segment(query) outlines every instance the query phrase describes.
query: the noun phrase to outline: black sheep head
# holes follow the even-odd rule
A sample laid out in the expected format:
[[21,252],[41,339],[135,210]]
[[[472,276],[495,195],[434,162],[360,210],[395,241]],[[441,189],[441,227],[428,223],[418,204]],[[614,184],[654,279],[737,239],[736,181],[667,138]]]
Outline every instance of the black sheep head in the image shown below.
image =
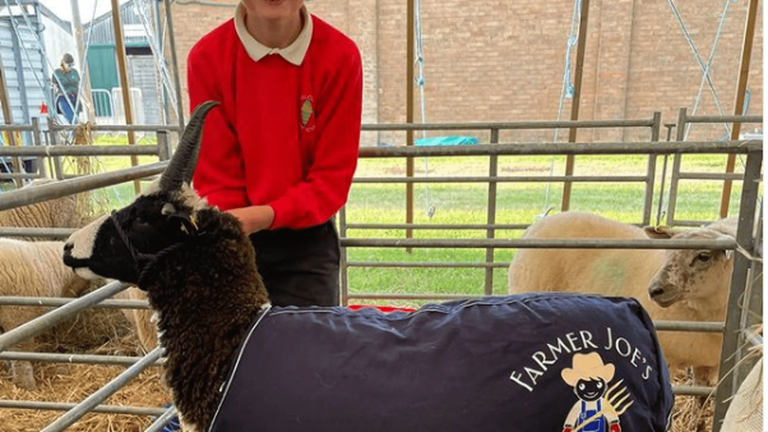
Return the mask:
[[208,206],[193,191],[190,184],[197,160],[203,121],[208,112],[219,103],[205,102],[196,108],[183,134],[178,147],[171,161],[159,180],[129,205],[108,216],[104,216],[72,234],[64,246],[63,262],[82,277],[91,279],[100,277],[115,279],[140,286],[141,274],[158,255],[177,245],[182,245],[197,234],[198,227],[195,221],[195,212]]

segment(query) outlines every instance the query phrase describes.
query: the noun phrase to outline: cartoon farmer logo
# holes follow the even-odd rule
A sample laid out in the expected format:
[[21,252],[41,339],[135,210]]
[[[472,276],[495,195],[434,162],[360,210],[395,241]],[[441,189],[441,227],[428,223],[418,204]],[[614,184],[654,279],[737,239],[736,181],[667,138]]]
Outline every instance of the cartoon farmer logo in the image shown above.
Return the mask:
[[619,388],[623,380],[619,381],[607,389],[608,383],[614,378],[615,368],[613,364],[604,364],[602,359],[598,353],[593,352],[586,354],[577,353],[572,358],[572,367],[563,369],[561,375],[564,381],[573,388],[575,393],[579,400],[573,405],[564,423],[563,432],[621,432],[619,418],[633,402],[629,398],[625,388]]

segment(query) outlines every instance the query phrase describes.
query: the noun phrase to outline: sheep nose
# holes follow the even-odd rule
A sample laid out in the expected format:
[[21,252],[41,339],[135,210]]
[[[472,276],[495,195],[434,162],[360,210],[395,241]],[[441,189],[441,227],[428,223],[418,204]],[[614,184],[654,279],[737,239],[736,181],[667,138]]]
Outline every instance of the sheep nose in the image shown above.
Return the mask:
[[662,287],[658,287],[658,286],[650,289],[649,292],[650,296],[653,297],[659,296],[664,294],[664,290]]

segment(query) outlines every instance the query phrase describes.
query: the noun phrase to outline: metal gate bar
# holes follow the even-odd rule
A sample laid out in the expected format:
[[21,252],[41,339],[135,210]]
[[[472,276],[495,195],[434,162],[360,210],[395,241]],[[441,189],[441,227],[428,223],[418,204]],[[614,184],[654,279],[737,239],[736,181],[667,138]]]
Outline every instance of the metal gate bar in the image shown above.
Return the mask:
[[[687,173],[681,172],[682,154],[675,153],[671,173],[666,225],[671,226],[698,226],[702,225],[702,221],[683,221],[675,219],[675,213],[680,180],[686,179],[691,180],[742,180],[744,175],[728,173],[713,174],[709,173]],[[681,108],[678,116],[676,134],[676,140],[680,142],[685,140],[687,128],[691,124],[734,123],[762,123],[762,116],[746,116],[742,115],[716,116],[687,116],[687,108]]]
[[129,381],[140,374],[144,370],[150,366],[162,356],[163,352],[163,347],[157,347],[151,351],[144,357],[108,383],[46,427],[40,432],[59,432],[70,426],[116,392]]
[[[43,353],[35,352],[5,351],[0,353],[0,360],[23,360],[41,362],[49,362],[71,364],[92,364],[129,366],[134,364],[143,358],[143,356],[127,356],[105,355],[75,354]],[[163,358],[156,362],[156,365],[161,365],[165,362]]]
[[95,304],[129,287],[129,285],[121,282],[112,282],[77,299],[69,303],[32,320],[1,335],[0,336],[0,352],[4,351],[18,343],[43,331],[48,329]]
[[736,240],[740,247],[734,258],[733,270],[726,312],[725,327],[721,355],[720,372],[722,376],[733,371],[730,376],[722,380],[717,390],[717,403],[715,407],[714,426],[715,432],[719,430],[720,424],[730,403],[729,399],[738,387],[741,378],[737,366],[744,355],[743,350],[747,345],[741,327],[743,314],[751,312],[742,308],[742,300],[748,289],[746,285],[752,261],[746,254],[755,252],[757,246],[755,240],[753,229],[755,225],[755,204],[758,200],[763,155],[761,149],[749,153],[747,157],[739,213],[739,220]]
[[[79,406],[74,403],[44,402],[36,401],[20,401],[0,400],[0,408],[13,409],[55,410],[56,411],[69,411]],[[159,408],[147,407],[116,406],[114,405],[96,405],[89,411],[98,413],[113,414],[140,415],[153,416],[162,414],[164,410]]]
[[[450,156],[480,155],[492,157],[504,155],[563,154],[622,154],[647,153],[654,155],[685,152],[696,153],[729,153],[748,154],[748,166],[754,154],[762,154],[762,144],[755,141],[746,140],[716,143],[706,142],[638,143],[585,143],[505,144],[470,146],[466,148],[427,148],[423,147],[375,149],[367,148],[361,149],[361,157],[409,157],[429,155]],[[484,239],[447,241],[423,239],[394,240],[388,239],[360,239],[348,238],[345,231],[341,231],[343,251],[348,247],[448,247],[474,248],[490,250],[501,247],[534,247],[551,248],[555,244],[541,241],[510,240],[498,239],[488,233],[513,225],[490,224],[477,226],[487,231]],[[581,248],[688,249],[704,247],[718,249],[735,249],[742,242],[730,241],[686,242],[678,243],[674,240],[657,241],[641,240],[636,244],[614,244],[589,240],[582,243],[569,241],[567,246]],[[58,431],[66,423],[72,424],[89,411],[109,410],[97,400],[108,392],[113,392],[130,379],[128,370],[92,396],[46,428],[45,432]],[[83,304],[86,296],[80,299],[65,301],[66,305],[32,321],[0,337],[0,351],[33,334],[41,329],[18,331],[28,324],[47,325],[49,315],[62,314],[61,310],[69,307],[68,314],[73,314],[89,306]],[[658,331],[722,331],[723,323],[670,323],[656,322]],[[72,192],[73,185],[82,189],[100,187],[103,178],[96,181],[66,183],[69,187],[30,196],[29,203],[57,197],[56,193]],[[130,370],[134,371],[141,365],[145,367],[156,364],[160,354],[153,358],[115,358],[120,361],[134,363]],[[147,409],[148,416],[161,414],[170,418],[174,413],[173,409],[126,407],[133,409]],[[18,201],[8,200],[10,193],[0,196],[0,210],[20,205]],[[676,387],[676,394],[698,394],[707,389],[698,388]],[[475,265],[488,271],[507,264],[486,261]],[[413,295],[408,298],[439,299],[468,298],[466,296],[427,296]],[[742,205],[754,209],[754,201],[750,202],[749,195],[742,195]],[[22,358],[35,353],[1,353],[12,358]],[[342,272],[342,279],[348,267],[370,265],[374,263],[347,263]],[[497,182],[505,178],[492,175],[489,171],[489,177],[480,181]],[[162,426],[159,419],[147,430],[159,430]],[[339,219],[343,229],[348,228],[342,212]],[[115,292],[125,289],[127,285],[115,290],[113,282],[96,292],[112,286]],[[109,300],[107,306],[118,306],[120,300]],[[39,359],[56,360],[41,353]],[[758,167],[755,182],[759,182],[760,165]],[[86,357],[70,357],[79,361],[86,361]],[[403,296],[382,296],[379,298],[403,298]],[[107,363],[106,359],[98,358],[93,361]],[[740,225],[740,239],[744,228]],[[112,292],[100,298],[111,297]],[[451,225],[448,229],[457,229]],[[439,266],[448,266],[448,262]]]

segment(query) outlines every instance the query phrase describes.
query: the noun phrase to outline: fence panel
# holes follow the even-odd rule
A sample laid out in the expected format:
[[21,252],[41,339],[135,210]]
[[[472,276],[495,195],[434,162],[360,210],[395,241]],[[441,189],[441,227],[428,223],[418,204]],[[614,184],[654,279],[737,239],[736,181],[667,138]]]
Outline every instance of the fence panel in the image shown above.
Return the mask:
[[[470,129],[481,126],[490,131],[490,143],[471,146],[362,148],[360,154],[361,159],[412,159],[418,157],[455,157],[478,156],[488,158],[487,176],[434,177],[356,178],[355,184],[420,183],[483,183],[489,185],[484,198],[484,223],[441,224],[397,223],[361,223],[350,219],[346,208],[341,210],[338,220],[341,236],[342,255],[341,292],[344,305],[355,299],[416,300],[441,300],[462,297],[451,293],[430,295],[415,294],[350,293],[349,270],[360,267],[387,268],[419,267],[452,268],[476,268],[482,271],[482,294],[493,294],[493,270],[506,268],[509,263],[497,261],[496,250],[530,247],[610,248],[658,249],[662,248],[756,250],[752,227],[759,198],[758,191],[762,166],[762,144],[750,140],[721,142],[658,142],[658,133],[655,140],[636,143],[526,143],[512,144],[496,143],[499,129],[521,127],[517,124],[489,124],[423,125],[426,130]],[[653,201],[647,197],[653,194],[656,167],[650,161],[658,156],[679,154],[742,154],[747,156],[748,173],[744,181],[750,186],[743,189],[737,240],[687,241],[658,241],[534,240],[498,238],[499,230],[523,230],[527,223],[498,224],[498,187],[505,184],[537,181],[595,183],[630,182],[643,185],[642,214],[640,224],[648,221]],[[173,408],[119,407],[102,404],[108,395],[117,390],[143,368],[159,363],[159,349],[142,358],[113,356],[105,358],[88,355],[68,355],[69,361],[97,364],[109,363],[131,365],[130,369],[79,404],[45,404],[1,400],[0,408],[59,409],[68,412],[43,430],[49,432],[64,430],[88,412],[120,412],[159,416],[147,430],[158,430],[174,413]],[[563,176],[505,176],[499,165],[499,158],[509,156],[570,155],[648,155],[649,163],[645,174],[634,176],[619,175],[607,176],[585,175]],[[50,353],[22,353],[5,351],[16,343],[96,303],[104,307],[147,307],[144,303],[105,300],[124,288],[124,284],[113,283],[77,300],[0,298],[0,304],[38,303],[43,305],[66,304],[0,336],[0,359],[30,359],[41,361],[61,361],[63,357]],[[25,192],[15,191],[0,195],[0,210],[6,209],[153,175],[163,171],[166,161],[115,172],[70,179],[48,186]],[[748,272],[755,262],[738,253],[732,282],[731,303],[734,312],[729,314],[725,323],[656,322],[658,331],[695,331],[726,332],[722,359],[739,351],[739,330],[743,330],[742,310],[738,308],[738,298],[749,285]],[[349,251],[372,247],[410,249],[478,249],[483,251],[483,258],[474,263],[349,261]],[[475,230],[482,232],[482,238],[466,239],[436,238],[378,238],[350,236],[350,230],[412,230],[417,229],[442,231]],[[88,154],[97,150],[126,154],[150,150],[126,146],[122,148],[79,146],[50,146],[42,150],[34,148],[0,149],[0,155],[46,157]],[[707,395],[712,388],[677,388],[677,394]],[[366,130],[391,130],[420,129],[413,124],[399,129],[392,125],[380,125]],[[733,392],[731,386],[717,391],[718,407]],[[162,160],[167,159],[167,145],[151,149]],[[550,127],[563,127],[571,122],[547,122]],[[13,229],[0,229],[0,235],[16,235]],[[68,235],[69,231],[52,231],[52,236]],[[583,122],[589,126],[616,123]],[[647,121],[636,127],[650,127]]]

